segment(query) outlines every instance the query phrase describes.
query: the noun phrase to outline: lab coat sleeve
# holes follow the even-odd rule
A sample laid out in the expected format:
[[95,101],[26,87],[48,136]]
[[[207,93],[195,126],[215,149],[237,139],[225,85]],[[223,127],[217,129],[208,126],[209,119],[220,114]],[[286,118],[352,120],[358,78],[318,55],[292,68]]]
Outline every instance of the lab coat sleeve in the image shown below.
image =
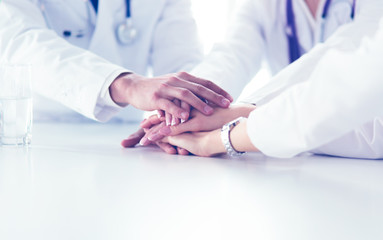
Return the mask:
[[216,44],[203,62],[196,67],[191,73],[199,77],[211,80],[223,88],[229,91],[235,99],[238,97],[245,86],[260,69],[262,60],[264,56],[265,42],[263,34],[263,21],[269,18],[265,14],[262,1],[247,0],[242,3],[236,12],[234,20],[230,20],[229,27],[224,41]]
[[375,119],[340,137],[333,141],[311,151],[312,153],[329,155],[336,156],[358,158],[376,159],[383,158],[383,117],[376,117]]
[[34,70],[33,75],[33,86],[35,91],[44,96],[57,101],[88,117],[102,121],[106,121],[119,111],[119,108],[111,106],[107,104],[99,104],[99,99],[104,98],[108,88],[105,84],[110,84],[110,82],[123,72],[129,71],[124,69],[105,60],[90,52],[72,45],[57,35],[54,31],[47,28],[44,18],[39,8],[32,1],[24,0],[5,0],[1,3],[0,10],[0,60],[4,62],[32,64]]
[[196,24],[192,14],[190,0],[166,0],[166,3],[157,23],[154,29],[150,59],[154,75],[160,75],[182,71],[189,71],[202,60],[203,56],[201,43],[199,42]]
[[319,44],[303,56],[297,61],[285,68],[263,87],[248,94],[241,96],[240,102],[245,103],[256,103],[259,107],[271,100],[290,87],[298,83],[308,80],[324,54],[330,49],[335,48],[349,49],[351,51],[359,46],[361,39],[366,35],[370,35],[374,34],[377,28],[380,17],[381,19],[383,8],[383,2],[378,0],[366,0],[362,1],[357,1],[357,13],[356,20],[351,23],[341,27],[323,44]]
[[[316,49],[314,55],[308,54],[293,64],[292,68],[299,71],[299,65],[307,66],[303,63],[310,63],[315,66],[307,70],[311,73],[302,76],[309,78],[297,81],[278,95],[251,113],[249,117],[248,132],[252,142],[259,150],[267,155],[277,157],[291,157],[300,153],[316,149],[337,140],[379,116],[383,116],[383,87],[382,83],[383,75],[383,69],[381,64],[383,53],[383,21],[382,16],[383,10],[381,3],[373,5],[374,9],[358,18],[354,23],[344,27],[337,36],[332,38],[327,44]],[[276,80],[303,77],[288,70],[279,74]],[[382,151],[373,153],[375,158],[383,158]],[[381,127],[376,129],[381,131]]]

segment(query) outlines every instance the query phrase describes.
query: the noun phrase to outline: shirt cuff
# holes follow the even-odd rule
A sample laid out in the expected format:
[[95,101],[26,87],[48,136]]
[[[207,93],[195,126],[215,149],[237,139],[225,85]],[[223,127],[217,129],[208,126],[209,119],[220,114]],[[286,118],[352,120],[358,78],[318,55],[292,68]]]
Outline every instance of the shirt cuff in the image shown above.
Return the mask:
[[105,81],[101,89],[100,94],[98,98],[96,107],[95,111],[95,115],[98,120],[102,122],[106,122],[119,112],[124,108],[115,103],[112,99],[109,89],[110,86],[117,77],[124,73],[132,73],[131,71],[124,69],[118,69],[108,76]]

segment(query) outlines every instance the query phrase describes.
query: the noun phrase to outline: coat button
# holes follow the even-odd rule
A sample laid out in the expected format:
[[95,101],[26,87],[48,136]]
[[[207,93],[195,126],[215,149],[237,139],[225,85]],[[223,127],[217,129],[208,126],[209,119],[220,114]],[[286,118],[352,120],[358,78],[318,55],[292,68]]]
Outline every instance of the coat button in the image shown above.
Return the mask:
[[64,30],[63,32],[63,36],[66,37],[70,37],[71,35],[71,31],[67,30]]

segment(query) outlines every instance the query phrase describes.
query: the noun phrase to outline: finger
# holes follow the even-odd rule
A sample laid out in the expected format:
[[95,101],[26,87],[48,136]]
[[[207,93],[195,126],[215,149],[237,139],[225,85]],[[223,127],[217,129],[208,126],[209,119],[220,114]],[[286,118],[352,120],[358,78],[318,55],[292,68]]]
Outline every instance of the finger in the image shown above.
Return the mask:
[[[189,104],[185,102],[181,101],[181,108],[189,112],[190,113],[191,108]],[[186,121],[186,120],[181,119],[180,123],[182,123]]]
[[179,124],[180,124],[180,119],[175,117],[172,117],[172,119],[171,126],[175,126]]
[[[208,105],[195,95],[188,89],[171,86],[170,85],[166,88],[162,88],[160,92],[162,96],[166,96],[168,98],[178,98],[178,99],[186,102],[198,110],[206,115],[210,115],[214,112],[213,108]],[[189,113],[184,110],[180,107],[177,106],[172,102],[164,98],[160,98],[157,102],[160,109],[164,110],[175,116],[185,120],[189,117]],[[180,115],[180,111],[187,114],[187,118],[180,116]]]
[[[180,122],[179,118],[178,118],[174,116],[172,116],[171,121],[171,126],[178,125]],[[176,105],[181,107],[182,109],[181,105],[181,101],[177,99],[174,99],[173,101]]]
[[[188,90],[192,93],[200,97],[216,104],[220,106],[221,107],[226,108],[230,106],[230,100],[229,100],[221,95],[216,93],[208,88],[202,85],[185,80],[181,79],[176,79],[172,78],[169,80],[169,84],[174,87],[179,88],[184,88],[182,89]],[[177,97],[182,100],[179,96]]]
[[157,145],[164,151],[169,154],[176,154],[177,152],[176,148],[171,145],[167,143],[161,142],[156,142]]
[[156,103],[157,104],[157,108],[161,109],[170,114],[182,119],[186,119],[185,120],[189,118],[189,112],[187,112],[180,107],[176,106],[174,103],[169,100],[165,98],[159,98]]
[[160,134],[166,136],[173,136],[178,135],[182,133],[189,132],[198,131],[202,131],[206,130],[203,125],[199,124],[198,122],[193,119],[190,120],[185,122],[181,124],[174,126],[166,126],[162,127],[159,131]]
[[220,107],[214,103],[210,102],[206,103],[210,105],[208,106],[214,107],[212,108]]
[[211,81],[196,77],[186,72],[175,73],[176,76],[184,80],[190,81],[204,86],[209,89],[218,94],[221,95],[227,99],[231,102],[233,102],[234,99],[233,98],[230,94],[217,85]]
[[164,111],[160,110],[157,110],[157,114],[158,118],[166,117],[165,116],[165,115]]
[[156,125],[162,122],[163,120],[163,118],[159,118],[158,115],[154,115],[150,116],[147,120],[146,118],[142,123],[141,121],[140,127],[143,128],[150,128],[154,125]]
[[147,146],[153,143],[145,136],[143,137],[142,138],[139,143],[141,146]]
[[162,140],[162,139],[166,136],[162,134],[158,131],[160,130],[155,131],[157,132],[147,133],[147,137],[149,141],[154,142]]
[[178,147],[177,148],[177,153],[180,155],[189,155],[190,154],[189,151],[188,151],[185,149]]
[[121,143],[122,146],[126,148],[133,147],[140,142],[140,141],[145,134],[145,133],[143,129],[139,129],[138,131],[132,134],[126,139],[124,139]]
[[172,119],[172,115],[168,112],[165,112],[165,118],[166,126],[170,126],[171,124]]
[[182,108],[187,111],[190,112],[191,108],[189,104],[185,102],[181,101],[181,108]]
[[[166,123],[162,122],[161,123],[149,129],[144,129],[145,133],[145,134],[141,139],[139,143],[139,144],[143,146],[147,146],[151,144],[153,144],[154,141],[151,140],[150,136],[154,134],[155,133],[159,132],[160,129],[166,125],[164,124]],[[162,137],[163,139],[163,136]]]
[[163,121],[162,123],[152,128],[147,132],[145,136],[149,141],[154,142],[161,140],[163,137],[164,139],[164,135],[160,134],[159,131],[159,130],[165,126],[165,124]]

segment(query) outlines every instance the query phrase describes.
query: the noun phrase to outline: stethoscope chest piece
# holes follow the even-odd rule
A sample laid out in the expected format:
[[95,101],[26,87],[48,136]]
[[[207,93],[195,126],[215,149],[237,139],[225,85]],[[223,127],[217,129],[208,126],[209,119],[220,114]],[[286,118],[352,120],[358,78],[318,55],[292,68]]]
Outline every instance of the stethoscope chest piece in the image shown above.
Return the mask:
[[126,45],[133,44],[133,43],[136,39],[138,34],[137,30],[133,25],[132,20],[131,18],[127,18],[125,23],[121,23],[117,28],[116,33],[118,41],[122,44]]

